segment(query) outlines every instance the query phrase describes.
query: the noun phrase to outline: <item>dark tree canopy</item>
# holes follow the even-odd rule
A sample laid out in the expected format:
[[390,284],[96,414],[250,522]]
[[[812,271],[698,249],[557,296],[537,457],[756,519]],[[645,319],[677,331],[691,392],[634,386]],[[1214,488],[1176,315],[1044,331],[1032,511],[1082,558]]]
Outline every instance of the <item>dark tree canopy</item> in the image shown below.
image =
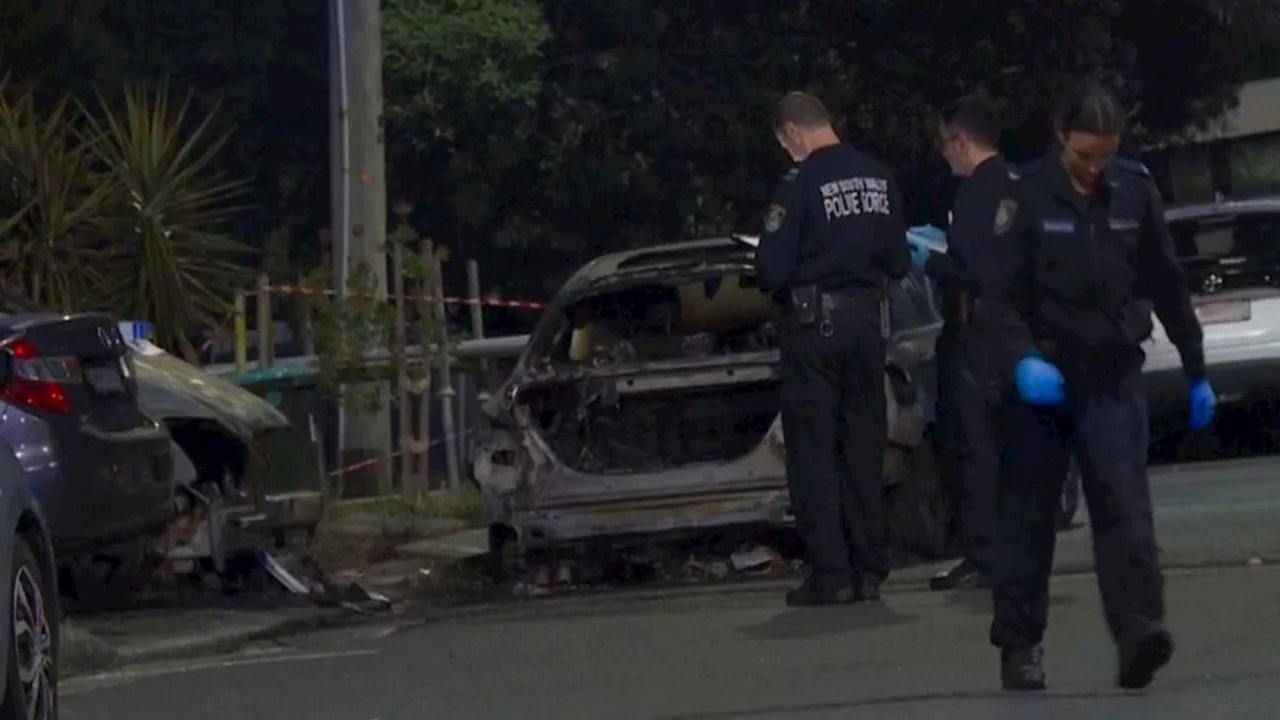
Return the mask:
[[[942,172],[925,128],[936,107],[963,93],[982,90],[1000,101],[1013,156],[1038,154],[1049,138],[1047,114],[1061,88],[1087,74],[1111,83],[1134,112],[1135,141],[1149,142],[1209,123],[1232,104],[1240,81],[1280,70],[1272,35],[1280,12],[1278,0],[995,0],[927,5],[883,0],[817,0],[796,4],[742,0],[713,15],[709,4],[658,0],[474,0],[384,0],[390,200],[412,203],[414,223],[434,240],[483,262],[487,285],[504,285],[507,296],[544,295],[570,269],[601,251],[751,227],[785,161],[768,128],[770,106],[782,92],[799,88],[817,92],[831,108],[845,137],[891,164],[922,198]],[[256,203],[236,220],[243,239],[298,266],[315,263],[315,232],[327,224],[328,101],[325,16],[322,4],[292,0],[154,2],[147,0],[13,0],[0,7],[0,56],[10,72],[51,99],[168,77],[175,89],[194,89],[205,107],[220,99],[236,125],[235,140],[219,160],[228,171],[254,181]]]

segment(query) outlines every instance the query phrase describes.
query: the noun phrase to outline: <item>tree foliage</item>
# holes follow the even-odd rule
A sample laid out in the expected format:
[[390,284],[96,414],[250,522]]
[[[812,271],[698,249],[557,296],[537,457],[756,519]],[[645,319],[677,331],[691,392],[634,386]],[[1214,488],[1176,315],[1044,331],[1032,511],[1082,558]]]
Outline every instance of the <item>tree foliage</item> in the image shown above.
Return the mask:
[[450,237],[490,234],[521,192],[528,164],[538,162],[540,149],[533,141],[544,78],[544,48],[551,35],[537,0],[388,0],[384,5],[384,67],[389,125],[388,144],[391,195],[428,209],[418,215],[430,235]]
[[[383,383],[394,376],[387,366],[368,363],[367,354],[390,346],[393,335],[393,313],[385,298],[378,295],[374,273],[368,265],[361,263],[351,269],[345,294],[323,297],[309,302],[308,310],[315,315],[316,346],[320,384],[332,397],[341,399],[346,406],[354,411],[370,411],[380,407]],[[319,268],[310,276],[309,283],[317,287],[332,287],[333,278],[328,268]]]
[[99,182],[109,183],[116,193],[109,213],[99,220],[105,233],[116,241],[101,289],[112,300],[111,309],[122,316],[144,318],[153,322],[157,341],[191,355],[190,330],[200,327],[216,327],[226,320],[229,292],[249,275],[239,261],[246,248],[222,233],[244,196],[244,183],[219,177],[213,163],[230,137],[209,131],[215,115],[209,114],[189,129],[191,98],[175,106],[164,88],[153,94],[133,88],[125,91],[123,107],[117,110],[100,97],[98,117],[86,110],[83,116],[95,149],[105,171]]
[[47,113],[40,113],[34,94],[28,91],[7,102],[5,90],[0,87],[0,175],[4,197],[0,213],[0,271],[8,282],[41,306],[70,311],[101,278],[99,271],[106,253],[94,236],[97,222],[111,200],[112,186],[108,183],[93,183],[93,143],[72,131],[70,103],[63,99]]
[[[1275,37],[1280,0],[1011,0],[923,5],[883,0],[817,0],[791,5],[744,0],[731,5],[651,0],[383,0],[390,201],[412,202],[414,226],[441,245],[483,261],[487,283],[505,286],[508,296],[543,296],[577,264],[602,251],[752,227],[784,162],[766,125],[771,104],[785,90],[804,87],[819,92],[839,117],[844,136],[895,166],[909,190],[943,171],[930,145],[926,126],[934,107],[963,92],[982,89],[1003,102],[1014,157],[1037,154],[1049,138],[1048,116],[1058,90],[1077,75],[1095,75],[1115,85],[1135,110],[1135,141],[1157,140],[1210,124],[1232,105],[1239,82],[1278,68]],[[160,3],[143,0],[13,0],[0,8],[0,58],[44,100],[171,76],[202,114],[221,100],[223,122],[237,124],[237,139],[211,165],[253,181],[254,206],[236,214],[234,228],[247,243],[260,247],[271,237],[283,247],[273,268],[315,264],[315,231],[328,225],[328,70],[324,5],[296,0]]]
[[[406,223],[401,222],[392,233],[388,243],[390,253],[399,244],[403,259],[405,279],[405,349],[398,345],[395,305],[378,291],[372,269],[362,263],[352,268],[345,291],[309,299],[305,307],[313,318],[320,385],[333,398],[341,399],[348,408],[357,411],[373,411],[382,406],[382,393],[388,381],[396,382],[402,369],[411,394],[421,394],[429,380],[433,361],[432,344],[438,343],[436,313],[432,312],[436,258],[422,247],[417,233]],[[329,268],[317,268],[306,281],[310,287],[332,287],[333,277]],[[386,363],[369,363],[369,355],[389,350]],[[415,346],[419,349],[414,357],[408,357],[404,351]],[[410,398],[397,396],[396,402],[409,402]]]
[[230,309],[229,292],[245,272],[241,259],[247,250],[219,232],[239,208],[233,202],[242,196],[242,183],[223,180],[211,165],[227,139],[209,133],[212,114],[192,123],[188,101],[175,108],[165,90],[150,94],[138,89],[127,89],[119,106],[101,97],[95,110],[65,98],[44,111],[33,89],[11,94],[0,88],[0,275],[7,286],[44,306],[64,311],[102,309],[124,317],[151,320],[159,343],[191,356],[191,330],[220,324]]

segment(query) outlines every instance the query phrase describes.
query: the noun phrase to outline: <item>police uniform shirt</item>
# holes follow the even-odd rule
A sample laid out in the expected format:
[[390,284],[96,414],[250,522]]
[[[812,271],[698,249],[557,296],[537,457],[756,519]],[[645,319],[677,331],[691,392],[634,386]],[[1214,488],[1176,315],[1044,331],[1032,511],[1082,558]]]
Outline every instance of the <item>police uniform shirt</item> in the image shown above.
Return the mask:
[[845,293],[881,288],[886,277],[902,278],[911,270],[902,200],[897,184],[883,165],[843,143],[818,149],[785,176],[768,211],[756,255],[757,281],[767,292],[813,284],[824,292]]
[[990,262],[993,224],[997,206],[1007,194],[1013,175],[1011,169],[1002,156],[995,155],[979,164],[961,185],[955,197],[947,241],[947,253],[932,253],[926,266],[926,272],[937,281],[943,293],[943,316],[949,320],[955,320],[958,313],[958,294],[963,291],[976,295],[981,277],[975,272],[982,264]]
[[1044,341],[1079,360],[1117,351],[1134,351],[1152,332],[1152,309],[1179,351],[1187,379],[1193,383],[1206,377],[1201,327],[1193,309],[1183,271],[1174,252],[1158,191],[1147,169],[1138,162],[1117,158],[1109,164],[1099,188],[1089,197],[1076,192],[1056,150],[1051,155],[1023,169],[998,207],[993,222],[996,250],[980,302],[992,302],[1007,329],[1007,347],[1015,363]]

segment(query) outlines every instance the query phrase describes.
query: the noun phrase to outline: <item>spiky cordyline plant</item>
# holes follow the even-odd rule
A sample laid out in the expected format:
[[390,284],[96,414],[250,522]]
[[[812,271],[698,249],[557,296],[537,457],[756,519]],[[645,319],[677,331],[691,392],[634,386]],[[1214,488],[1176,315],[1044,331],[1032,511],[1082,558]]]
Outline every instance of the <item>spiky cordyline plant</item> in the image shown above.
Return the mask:
[[215,159],[230,137],[212,130],[213,112],[195,124],[190,121],[191,95],[179,105],[172,103],[165,87],[151,93],[130,87],[124,94],[122,107],[114,107],[100,96],[98,113],[83,112],[87,138],[103,170],[100,182],[112,184],[114,194],[99,223],[103,236],[111,242],[102,288],[112,310],[123,317],[144,318],[153,322],[156,342],[192,357],[194,350],[188,337],[195,328],[219,325],[229,311],[228,288],[246,275],[244,266],[236,262],[247,249],[220,232],[238,208],[247,184],[225,179],[216,172]]

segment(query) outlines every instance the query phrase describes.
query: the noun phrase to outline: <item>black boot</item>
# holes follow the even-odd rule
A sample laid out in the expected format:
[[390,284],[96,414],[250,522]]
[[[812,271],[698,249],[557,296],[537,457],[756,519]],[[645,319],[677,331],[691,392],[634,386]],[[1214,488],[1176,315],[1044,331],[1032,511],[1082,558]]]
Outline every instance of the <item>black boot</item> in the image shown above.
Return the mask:
[[929,589],[935,591],[945,591],[976,588],[990,588],[991,584],[987,575],[980,570],[972,561],[965,559],[950,569],[934,576],[929,582]]
[[1119,642],[1120,668],[1117,682],[1120,687],[1126,689],[1141,689],[1147,687],[1153,680],[1156,672],[1170,661],[1175,648],[1170,634],[1165,629],[1157,629],[1144,635]]
[[847,579],[840,582],[811,575],[798,587],[786,593],[786,604],[791,607],[806,607],[827,605],[844,604],[855,602],[856,598],[853,586]]
[[1001,677],[1003,689],[1010,691],[1029,691],[1044,690],[1046,686],[1046,678],[1043,666],[1043,650],[1039,645],[1029,648],[1002,648],[1001,653]]

